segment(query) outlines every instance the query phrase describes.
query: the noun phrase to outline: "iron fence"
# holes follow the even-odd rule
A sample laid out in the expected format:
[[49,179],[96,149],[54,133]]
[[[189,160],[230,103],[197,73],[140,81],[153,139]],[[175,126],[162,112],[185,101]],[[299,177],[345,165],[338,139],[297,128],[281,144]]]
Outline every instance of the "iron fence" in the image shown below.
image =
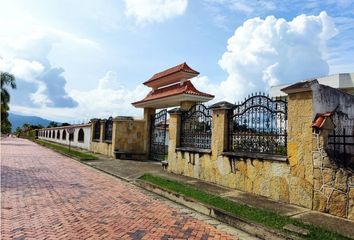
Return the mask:
[[110,117],[105,121],[105,126],[104,139],[107,141],[112,141],[112,133],[113,123],[113,119],[114,118]]
[[327,151],[333,160],[341,165],[354,169],[354,119],[345,126],[336,127],[333,132],[328,135],[328,140]]
[[181,113],[181,122],[180,143],[181,147],[187,147],[205,149],[211,149],[211,142],[212,120],[212,111],[208,108],[202,104],[197,104],[193,106],[187,111]]
[[282,100],[274,100],[263,94],[255,94],[250,96],[243,102],[236,105],[229,111],[229,151],[234,152],[264,153],[266,154],[283,155],[287,155],[287,102]]

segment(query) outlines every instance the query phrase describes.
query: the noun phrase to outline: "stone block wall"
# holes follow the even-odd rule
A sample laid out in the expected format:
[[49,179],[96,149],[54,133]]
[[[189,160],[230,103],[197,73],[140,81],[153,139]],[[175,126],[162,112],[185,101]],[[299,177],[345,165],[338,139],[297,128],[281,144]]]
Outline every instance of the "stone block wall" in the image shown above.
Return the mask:
[[[327,155],[324,149],[326,139],[324,133],[319,136],[313,134],[311,126],[318,109],[322,111],[333,111],[333,105],[339,106],[340,111],[347,114],[351,118],[354,111],[354,98],[335,89],[329,89],[318,84],[318,82],[297,85],[288,92],[288,132],[287,155],[285,159],[270,158],[249,155],[249,156],[232,155],[227,152],[227,141],[228,137],[227,128],[227,103],[219,104],[219,108],[213,108],[212,148],[208,151],[198,151],[198,149],[184,149],[179,146],[180,124],[180,114],[177,109],[170,113],[168,164],[168,171],[179,174],[200,179],[233,188],[267,197],[276,200],[306,207],[312,209],[325,212],[340,217],[354,219],[354,181],[353,172],[335,165]],[[331,95],[330,99],[337,99],[335,103],[320,100]]]
[[354,220],[354,172],[351,170],[337,164],[333,162],[325,150],[327,138],[327,133],[323,131],[320,133],[313,133],[313,140],[314,142],[313,147],[314,177],[314,186],[313,209],[319,211],[328,213],[337,216]]
[[115,133],[116,136],[114,140],[115,142],[114,146],[114,150],[135,154],[146,154],[144,147],[144,139],[146,138],[145,133],[145,120],[118,120],[114,122],[116,126]]
[[[105,155],[111,157],[115,157],[114,151],[118,151],[121,153],[125,153],[129,155],[135,155],[131,158],[145,159],[147,153],[145,150],[145,144],[144,139],[146,138],[145,129],[146,125],[144,120],[135,120],[131,118],[127,117],[118,117],[113,119],[112,136],[112,141],[106,141],[103,139],[104,129],[104,121],[101,121],[100,135],[100,139],[98,140],[91,139],[90,148],[91,151]],[[93,120],[92,122],[92,132],[93,130]]]
[[289,186],[290,166],[285,162],[270,160],[263,160],[251,158],[238,158],[226,156],[220,156],[216,159],[213,159],[213,155],[208,153],[200,153],[178,150],[171,153],[169,151],[169,161],[168,170],[175,173],[204,180],[228,187],[272,198],[272,199],[284,202],[289,202],[290,195],[289,192],[290,184]]

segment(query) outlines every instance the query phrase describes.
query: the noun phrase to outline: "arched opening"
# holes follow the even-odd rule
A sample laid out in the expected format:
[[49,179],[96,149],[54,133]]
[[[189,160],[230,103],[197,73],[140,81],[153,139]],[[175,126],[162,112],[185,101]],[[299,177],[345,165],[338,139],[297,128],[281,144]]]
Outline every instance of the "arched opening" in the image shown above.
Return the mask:
[[80,130],[78,132],[78,142],[84,142],[84,132],[82,128],[80,128]]
[[52,136],[52,131],[49,131],[49,136],[47,137],[51,138]]
[[67,130],[63,129],[62,138],[62,140],[66,140],[66,131]]
[[57,139],[60,139],[60,130],[57,130]]
[[52,137],[54,140],[55,136],[55,130],[53,130],[52,133]]
[[73,141],[74,139],[74,133],[69,133],[69,141]]

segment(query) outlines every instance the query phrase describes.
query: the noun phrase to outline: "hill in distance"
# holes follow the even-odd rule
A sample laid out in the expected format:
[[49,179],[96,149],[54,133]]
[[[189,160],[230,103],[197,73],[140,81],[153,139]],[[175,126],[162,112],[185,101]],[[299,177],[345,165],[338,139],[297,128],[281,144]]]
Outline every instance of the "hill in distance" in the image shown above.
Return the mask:
[[[21,127],[26,123],[33,125],[37,125],[39,124],[45,127],[47,127],[50,122],[52,122],[52,120],[50,120],[35,116],[26,116],[13,113],[9,112],[9,118],[8,118],[12,125],[12,129],[13,133],[15,131],[17,127]],[[56,122],[59,124],[62,124],[60,123]]]

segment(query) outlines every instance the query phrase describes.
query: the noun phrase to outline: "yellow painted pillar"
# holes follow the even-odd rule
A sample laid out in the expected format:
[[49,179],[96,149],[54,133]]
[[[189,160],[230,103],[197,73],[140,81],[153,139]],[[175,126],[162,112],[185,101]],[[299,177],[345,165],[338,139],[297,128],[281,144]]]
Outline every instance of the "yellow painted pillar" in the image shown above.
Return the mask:
[[144,147],[144,151],[146,154],[146,158],[148,159],[150,148],[150,135],[151,121],[151,117],[154,113],[155,115],[156,109],[154,108],[144,108],[144,118],[145,124],[144,128],[145,130]]
[[312,148],[313,138],[311,125],[313,118],[313,95],[310,87],[297,92],[288,92],[288,126],[287,149],[287,155],[290,167],[289,188],[289,202],[293,204],[304,206],[311,209],[312,208],[313,194],[314,170],[312,156]]
[[222,155],[224,151],[227,151],[228,145],[228,125],[229,123],[228,118],[228,114],[230,110],[233,106],[234,105],[228,102],[220,102],[210,106],[210,108],[213,112],[212,117],[213,115],[212,122],[212,148],[211,146],[212,154],[212,159],[217,159],[218,156]]

